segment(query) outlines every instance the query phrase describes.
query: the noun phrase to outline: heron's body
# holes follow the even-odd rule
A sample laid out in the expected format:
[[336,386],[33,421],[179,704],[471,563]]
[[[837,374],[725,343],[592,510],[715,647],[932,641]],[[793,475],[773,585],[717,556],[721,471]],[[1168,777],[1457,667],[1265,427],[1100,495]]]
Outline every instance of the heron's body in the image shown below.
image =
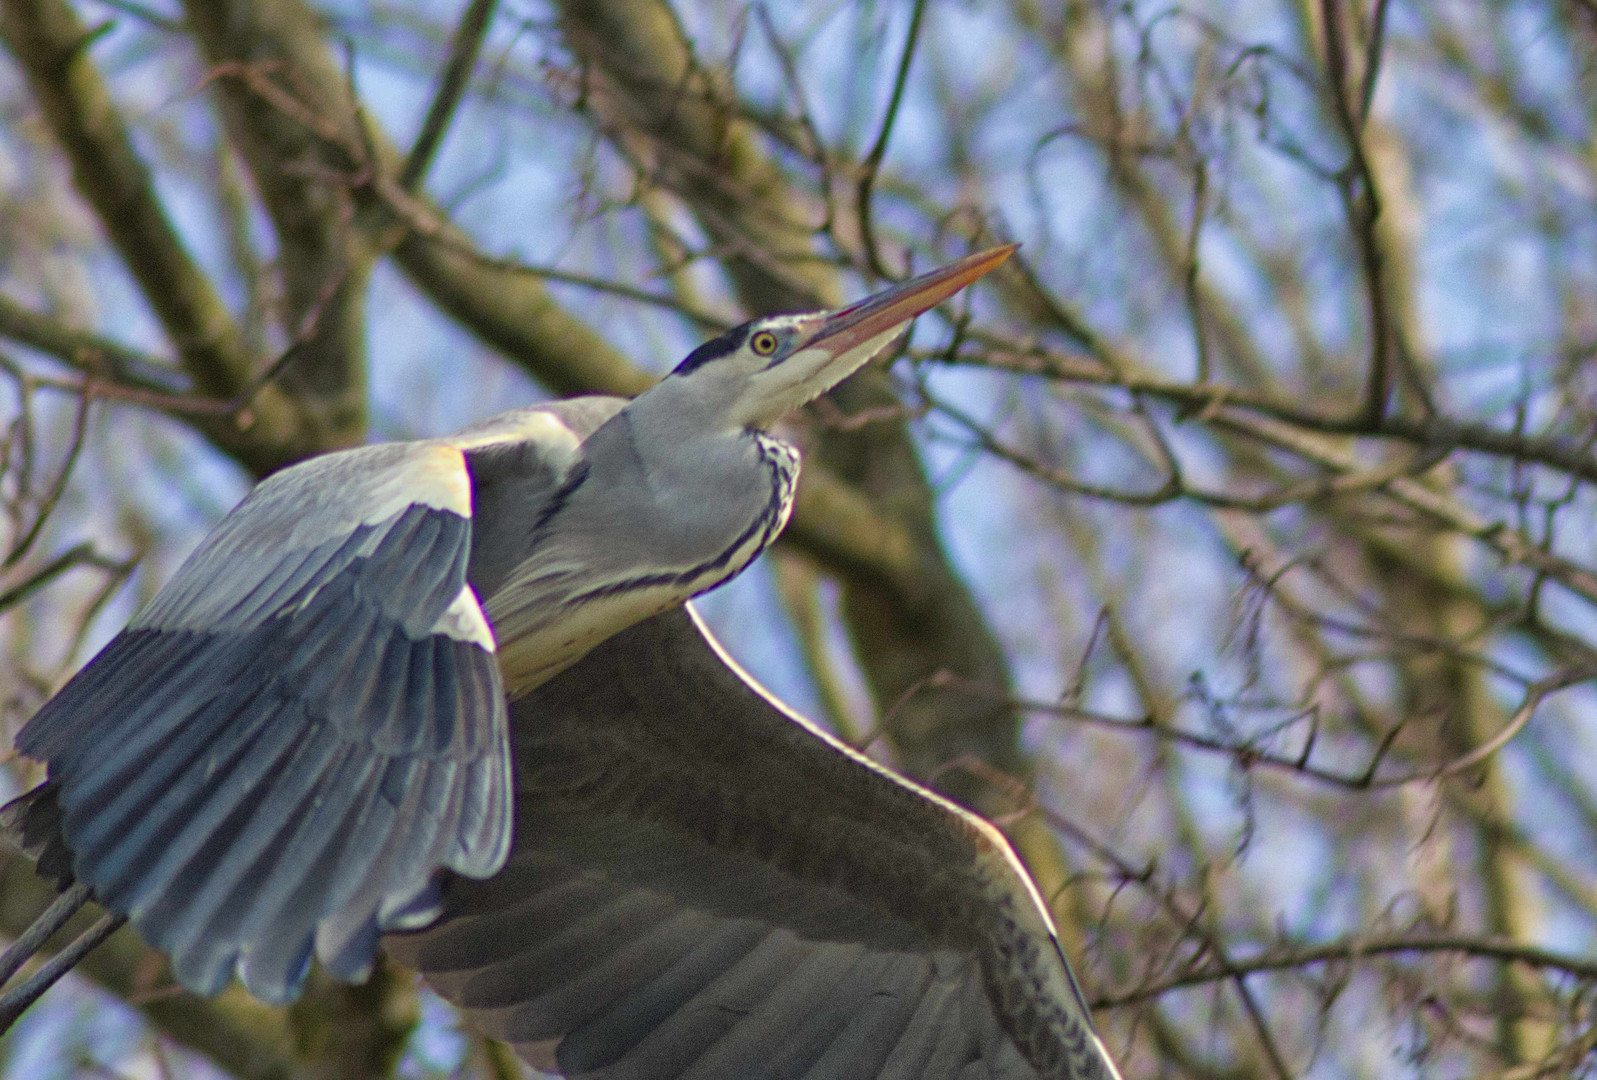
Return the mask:
[[901,1077],[1093,1080],[1114,1075],[1034,888],[994,828],[817,733],[745,679],[681,605],[739,572],[774,540],[791,511],[799,457],[764,428],[877,353],[912,315],[1001,261],[1003,250],[970,258],[842,312],[759,320],[699,349],[656,387],[635,399],[583,398],[515,411],[449,437],[330,453],[269,477],[208,536],[145,610],[26,725],[17,745],[49,766],[49,780],[2,815],[44,867],[81,883],[167,954],[185,987],[215,993],[234,975],[269,1002],[293,998],[314,954],[339,978],[364,978],[383,932],[442,992],[536,1063],[593,1079]]

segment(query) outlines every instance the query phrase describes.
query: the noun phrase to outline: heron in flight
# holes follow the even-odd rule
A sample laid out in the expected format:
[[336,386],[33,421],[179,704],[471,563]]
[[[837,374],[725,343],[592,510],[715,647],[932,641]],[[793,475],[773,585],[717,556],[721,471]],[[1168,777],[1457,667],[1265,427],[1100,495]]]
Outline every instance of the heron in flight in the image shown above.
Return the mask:
[[0,1029],[124,919],[169,957],[177,981],[195,993],[217,993],[234,977],[267,1003],[293,1000],[315,956],[338,979],[365,979],[380,944],[539,1069],[596,1080],[751,1077],[1096,1080],[1116,1077],[1036,889],[995,827],[832,739],[767,695],[724,654],[686,601],[736,575],[777,538],[791,510],[800,459],[769,427],[881,353],[913,318],[998,266],[1014,247],[982,251],[838,311],[758,318],[702,346],[636,399],[580,398],[517,410],[444,438],[361,447],[317,457],[268,477],[218,525],[137,617],[23,727],[19,751],[48,765],[47,781],[0,811],[0,823],[65,891],[0,960],[1,985],[91,896],[107,916],[0,1001]]

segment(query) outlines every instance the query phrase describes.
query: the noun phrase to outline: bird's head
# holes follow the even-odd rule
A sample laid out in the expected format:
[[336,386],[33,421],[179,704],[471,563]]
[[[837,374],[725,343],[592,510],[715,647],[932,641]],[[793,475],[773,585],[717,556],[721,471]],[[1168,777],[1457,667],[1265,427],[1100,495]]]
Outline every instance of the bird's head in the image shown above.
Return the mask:
[[838,310],[769,316],[752,320],[695,349],[656,389],[691,397],[732,428],[764,428],[835,386],[886,348],[915,317],[975,281],[1007,259],[1018,245],[1009,244],[974,254]]

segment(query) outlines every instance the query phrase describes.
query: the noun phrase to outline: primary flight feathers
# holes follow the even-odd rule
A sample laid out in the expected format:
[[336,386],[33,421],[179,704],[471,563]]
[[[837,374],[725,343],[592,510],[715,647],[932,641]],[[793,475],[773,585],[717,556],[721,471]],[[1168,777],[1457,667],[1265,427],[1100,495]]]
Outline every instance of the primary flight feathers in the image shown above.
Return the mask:
[[482,877],[502,866],[509,841],[511,804],[505,702],[491,633],[466,581],[471,506],[463,453],[443,444],[373,446],[314,460],[265,480],[200,546],[156,599],[27,724],[17,742],[22,753],[50,763],[50,782],[75,873],[107,908],[127,915],[148,941],[170,954],[180,982],[200,992],[217,992],[237,970],[246,987],[266,1001],[287,1001],[304,977],[312,949],[341,978],[364,978],[380,932],[435,918],[432,877],[439,868]]

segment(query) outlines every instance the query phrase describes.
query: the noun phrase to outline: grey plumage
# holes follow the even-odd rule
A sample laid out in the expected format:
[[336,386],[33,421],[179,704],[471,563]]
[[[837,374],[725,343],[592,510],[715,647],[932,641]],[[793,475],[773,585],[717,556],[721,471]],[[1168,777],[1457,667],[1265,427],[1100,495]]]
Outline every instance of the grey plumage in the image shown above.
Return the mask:
[[[434,867],[481,875],[499,866],[508,842],[508,764],[503,696],[492,654],[480,643],[430,631],[464,588],[469,523],[449,510],[409,502],[385,518],[322,537],[301,520],[293,556],[229,571],[259,535],[221,528],[191,558],[167,590],[30,721],[17,741],[22,752],[49,762],[52,799],[73,855],[73,873],[167,952],[185,986],[215,993],[238,968],[248,988],[265,1000],[285,1000],[302,977],[314,942],[331,969],[347,978],[364,976],[378,932],[435,913],[427,897]],[[385,470],[363,472],[374,491],[415,458],[385,453]],[[234,514],[240,520],[302,479],[290,473]]]
[[[511,1040],[533,1064],[574,1077],[810,1078],[957,1077],[973,1066],[993,1078],[1093,1078],[1114,1076],[1035,894],[1003,839],[985,823],[836,745],[784,710],[724,660],[688,612],[676,609],[616,635],[512,706],[516,812],[515,844],[503,872],[486,882],[451,881],[440,922],[421,932],[388,937],[387,947],[490,1033]],[[1047,986],[1054,1014],[1010,1005]]]
[[[776,538],[793,506],[798,454],[766,429],[883,349],[912,316],[999,264],[1010,249],[993,249],[836,312],[764,318],[704,346],[638,399],[580,399],[515,411],[446,438],[360,448],[314,459],[267,479],[207,537],[150,605],[23,728],[20,750],[49,764],[48,783],[0,811],[0,820],[80,902],[89,892],[167,953],[182,984],[212,993],[236,973],[256,995],[277,1002],[294,996],[314,954],[339,978],[362,978],[384,932],[425,931],[389,941],[485,1030],[508,1039],[534,1064],[597,1080],[750,1077],[862,1080],[883,1076],[1097,1079],[1114,1075],[1030,881],[994,828],[828,739],[755,688],[703,633],[684,601],[738,573]],[[49,981],[32,980],[0,998],[0,1033]],[[9,949],[0,972],[21,966]]]

